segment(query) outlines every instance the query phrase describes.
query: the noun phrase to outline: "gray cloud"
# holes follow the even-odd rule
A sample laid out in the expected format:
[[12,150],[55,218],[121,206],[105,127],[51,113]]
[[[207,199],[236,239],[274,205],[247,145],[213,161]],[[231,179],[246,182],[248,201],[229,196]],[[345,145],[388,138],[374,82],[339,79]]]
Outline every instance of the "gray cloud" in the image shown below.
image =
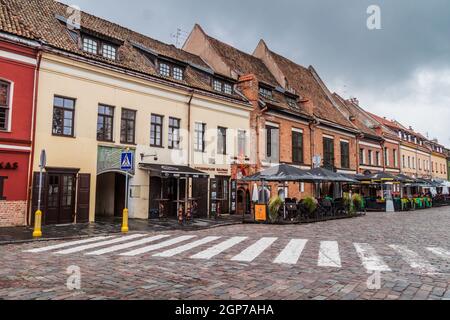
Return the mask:
[[[447,129],[450,118],[450,95],[447,76],[450,71],[450,2],[446,0],[413,1],[407,0],[306,0],[296,1],[280,0],[276,1],[238,0],[221,1],[143,0],[124,1],[114,0],[63,0],[63,3],[79,5],[83,10],[108,19],[162,41],[175,43],[171,35],[179,27],[189,32],[195,23],[200,23],[207,33],[250,53],[252,52],[260,38],[264,38],[271,49],[305,66],[314,65],[329,87],[345,96],[356,96],[368,110],[400,121],[434,137],[438,137],[442,143],[450,146],[450,134]],[[379,5],[381,9],[382,29],[370,31],[366,28],[367,7],[373,4]],[[430,84],[420,82],[425,75],[429,76]]]

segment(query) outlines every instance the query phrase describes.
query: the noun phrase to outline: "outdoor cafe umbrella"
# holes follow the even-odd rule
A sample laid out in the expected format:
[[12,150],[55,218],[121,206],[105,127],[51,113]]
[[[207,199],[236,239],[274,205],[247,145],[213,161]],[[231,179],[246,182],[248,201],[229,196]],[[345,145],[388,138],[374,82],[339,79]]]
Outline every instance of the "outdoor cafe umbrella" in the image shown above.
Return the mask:
[[308,182],[343,182],[354,183],[358,182],[357,180],[347,177],[343,175],[324,168],[316,168],[309,170],[305,171],[305,172],[308,176],[303,179],[301,180],[303,181]]
[[297,181],[309,177],[304,170],[299,169],[293,166],[285,164],[279,164],[281,165],[274,166],[262,171],[250,176],[244,178],[241,180],[248,181],[277,181],[281,182],[286,181]]

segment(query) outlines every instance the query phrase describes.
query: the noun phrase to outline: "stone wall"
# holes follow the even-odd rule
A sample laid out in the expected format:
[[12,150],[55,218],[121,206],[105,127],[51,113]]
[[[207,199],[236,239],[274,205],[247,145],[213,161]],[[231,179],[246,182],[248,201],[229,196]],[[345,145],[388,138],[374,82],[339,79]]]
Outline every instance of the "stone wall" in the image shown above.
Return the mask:
[[0,201],[0,227],[13,226],[22,226],[26,225],[26,201]]

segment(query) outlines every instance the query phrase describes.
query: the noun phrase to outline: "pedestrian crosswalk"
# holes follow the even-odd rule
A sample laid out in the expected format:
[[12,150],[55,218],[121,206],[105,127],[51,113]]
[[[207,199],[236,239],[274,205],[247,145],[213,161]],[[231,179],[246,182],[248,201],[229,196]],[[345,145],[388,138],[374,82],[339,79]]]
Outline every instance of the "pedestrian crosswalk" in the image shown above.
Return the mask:
[[[379,245],[375,246],[367,243],[357,243],[341,245],[336,241],[311,241],[307,239],[289,239],[274,237],[262,237],[258,239],[252,239],[246,236],[207,236],[201,237],[192,234],[179,236],[166,234],[151,235],[143,234],[133,234],[125,236],[99,236],[81,240],[69,241],[25,250],[24,253],[39,254],[48,253],[58,255],[85,255],[91,257],[109,255],[114,255],[124,257],[139,257],[149,253],[153,259],[165,259],[177,256],[183,256],[193,261],[217,259],[226,260],[241,263],[249,263],[261,261],[269,261],[274,264],[279,265],[294,266],[300,263],[310,262],[315,257],[310,253],[318,249],[315,259],[317,267],[340,269],[345,265],[352,256],[359,258],[362,266],[367,272],[389,272],[396,269],[386,263],[385,258],[389,258],[388,262],[402,260],[414,271],[427,274],[435,274],[443,271],[435,267],[434,259],[450,261],[450,251],[440,247],[428,247],[416,252],[407,246],[395,244],[383,245],[382,251],[384,256],[377,252]],[[393,256],[401,259],[392,259]],[[303,259],[306,254],[308,258]],[[390,250],[388,255],[386,250]]]

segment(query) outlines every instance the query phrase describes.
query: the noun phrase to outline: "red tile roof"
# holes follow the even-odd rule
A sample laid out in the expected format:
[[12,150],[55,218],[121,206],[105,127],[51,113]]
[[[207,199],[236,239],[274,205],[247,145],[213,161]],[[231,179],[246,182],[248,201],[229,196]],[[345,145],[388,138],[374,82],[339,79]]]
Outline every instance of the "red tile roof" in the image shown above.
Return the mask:
[[[212,88],[210,74],[203,72],[210,67],[198,56],[146,36],[116,24],[81,11],[81,30],[119,41],[123,43],[118,50],[118,57],[115,61],[104,58],[100,56],[87,53],[82,50],[69,34],[66,24],[57,19],[56,16],[69,17],[68,6],[53,0],[0,0],[0,31],[35,40],[40,40],[47,46],[85,57],[91,60],[123,68],[166,80],[217,94]],[[176,60],[187,64],[184,80],[179,81],[162,77],[148,59],[142,50],[136,48],[136,44],[149,49],[161,56]],[[242,97],[235,95],[229,98],[242,101]]]

